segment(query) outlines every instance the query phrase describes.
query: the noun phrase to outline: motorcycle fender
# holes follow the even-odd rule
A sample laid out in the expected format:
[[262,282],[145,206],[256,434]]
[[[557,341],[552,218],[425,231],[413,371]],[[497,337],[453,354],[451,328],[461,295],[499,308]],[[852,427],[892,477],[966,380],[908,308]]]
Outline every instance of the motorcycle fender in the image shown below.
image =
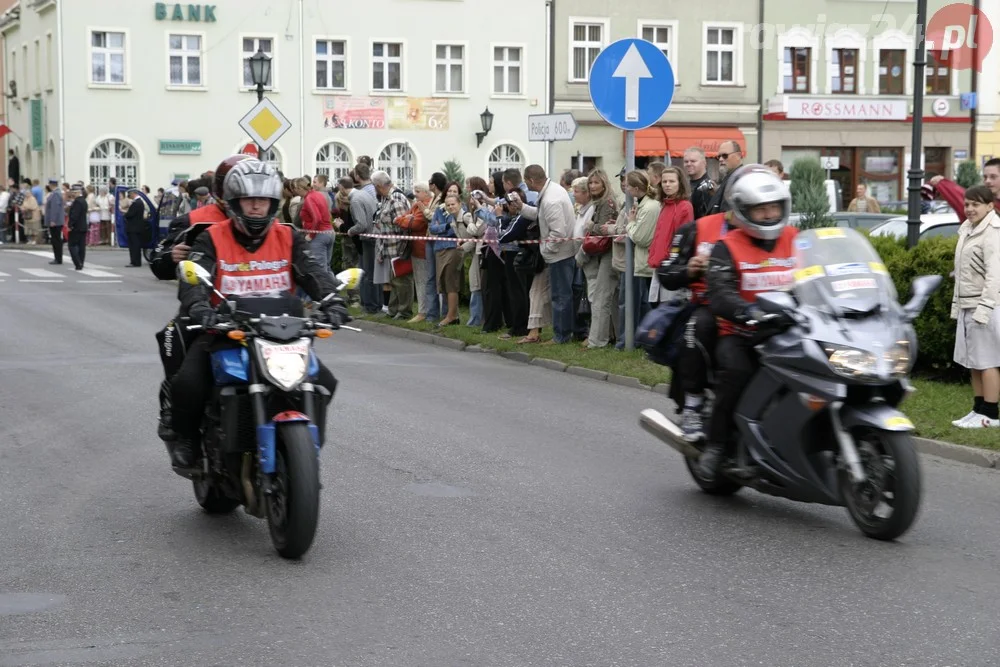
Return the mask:
[[271,422],[257,427],[258,457],[261,472],[268,475],[274,474],[276,467],[276,458],[275,453],[277,437],[277,430],[286,424],[306,422],[315,447],[318,453],[320,443],[318,427],[310,422],[309,418],[300,412],[286,411],[275,416]]
[[915,427],[909,418],[900,411],[886,404],[873,404],[862,406],[846,406],[841,409],[841,421],[844,427],[849,430],[856,427],[869,427],[885,431],[900,432],[906,432],[913,431]]

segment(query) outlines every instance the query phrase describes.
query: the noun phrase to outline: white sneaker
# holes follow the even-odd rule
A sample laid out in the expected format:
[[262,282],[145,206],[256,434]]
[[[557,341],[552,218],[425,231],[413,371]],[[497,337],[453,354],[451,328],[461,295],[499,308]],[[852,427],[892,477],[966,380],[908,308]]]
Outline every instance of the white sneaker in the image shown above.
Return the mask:
[[962,424],[968,421],[976,416],[976,412],[973,410],[964,416],[958,419],[951,422],[953,426],[958,427],[962,427]]
[[975,413],[973,417],[962,423],[959,428],[969,429],[992,428],[996,428],[1000,427],[1000,419],[991,419],[981,414]]

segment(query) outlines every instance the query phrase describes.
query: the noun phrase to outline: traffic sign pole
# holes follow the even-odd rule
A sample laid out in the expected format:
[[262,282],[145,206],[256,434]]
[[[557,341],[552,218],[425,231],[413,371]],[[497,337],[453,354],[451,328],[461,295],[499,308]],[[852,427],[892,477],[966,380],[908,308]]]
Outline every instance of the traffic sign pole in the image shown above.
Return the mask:
[[[625,322],[623,326],[625,333],[625,349],[630,351],[635,349],[635,307],[634,252],[634,245],[631,239],[626,235],[625,303]],[[626,131],[626,173],[632,172],[635,168],[635,131]],[[626,210],[630,209],[634,203],[633,197],[626,191]]]

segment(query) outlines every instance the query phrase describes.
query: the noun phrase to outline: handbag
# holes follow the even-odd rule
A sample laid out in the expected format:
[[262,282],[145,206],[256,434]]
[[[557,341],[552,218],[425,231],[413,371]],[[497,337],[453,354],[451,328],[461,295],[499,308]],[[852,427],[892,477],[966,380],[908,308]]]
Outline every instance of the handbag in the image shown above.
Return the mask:
[[392,274],[394,278],[403,277],[412,274],[412,261],[410,258],[396,257],[391,260],[390,265]]
[[583,252],[589,256],[597,256],[605,254],[612,249],[613,237],[588,234],[584,238],[582,246]]
[[676,362],[683,340],[685,327],[697,306],[690,301],[674,300],[662,304],[644,317],[636,330],[635,343],[645,349],[650,359],[658,364],[672,366]]

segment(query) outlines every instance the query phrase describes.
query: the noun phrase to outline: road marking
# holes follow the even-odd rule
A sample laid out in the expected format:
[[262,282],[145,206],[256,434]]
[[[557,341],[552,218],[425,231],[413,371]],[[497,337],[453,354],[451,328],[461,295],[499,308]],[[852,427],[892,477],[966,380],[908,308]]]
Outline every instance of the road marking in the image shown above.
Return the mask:
[[[53,256],[51,251],[29,250],[11,249],[6,252],[15,252],[37,256],[51,259]],[[109,270],[113,267],[92,263],[89,263],[89,266],[96,269],[105,270]]]
[[119,274],[110,273],[90,268],[86,268],[79,271],[80,274],[95,278],[120,278],[123,277]]
[[18,282],[33,283],[61,283],[65,281],[59,279],[18,279]]
[[0,277],[11,277],[10,274],[4,272],[0,272]]
[[20,268],[20,271],[39,278],[63,278],[61,274],[51,271],[43,269],[29,268]]
[[118,283],[122,283],[122,280],[79,280],[75,282],[86,284],[101,284]]

